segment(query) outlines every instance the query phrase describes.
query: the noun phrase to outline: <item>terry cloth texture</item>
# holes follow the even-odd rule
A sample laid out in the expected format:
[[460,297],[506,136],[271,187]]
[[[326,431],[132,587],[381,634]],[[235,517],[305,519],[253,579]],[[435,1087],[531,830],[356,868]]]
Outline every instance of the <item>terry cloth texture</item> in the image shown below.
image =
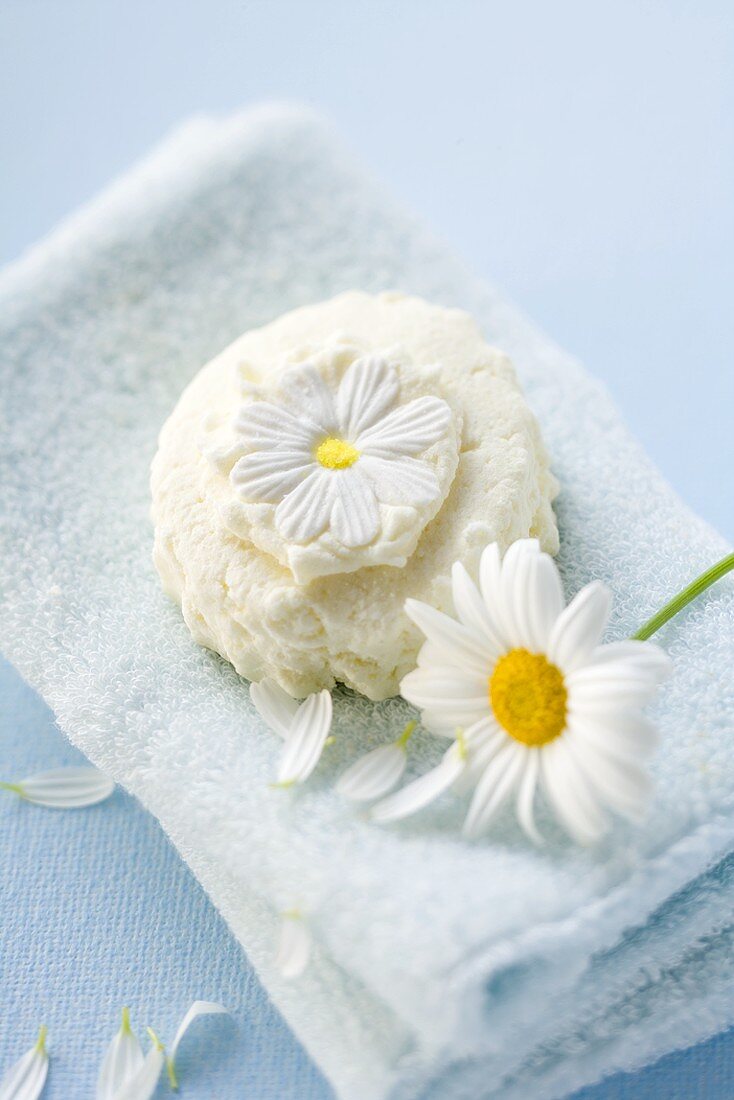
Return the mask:
[[[247,950],[274,1000],[344,1100],[450,1100],[554,1096],[713,1033],[734,1021],[734,881],[726,856],[734,847],[734,682],[734,585],[724,581],[659,635],[676,664],[653,712],[664,738],[653,767],[657,793],[647,825],[636,831],[619,824],[605,844],[591,851],[576,849],[542,820],[551,841],[539,851],[525,843],[509,812],[489,838],[471,846],[457,836],[462,806],[450,798],[403,826],[376,827],[333,793],[333,779],[357,752],[396,735],[408,713],[397,699],[377,706],[342,691],[335,699],[335,744],[303,791],[270,789],[280,744],[252,711],[245,683],[217,657],[194,646],[177,608],[165,600],[151,563],[148,472],[160,426],[193,373],[238,334],[289,309],[351,289],[400,289],[473,312],[491,341],[513,356],[560,480],[561,565],[568,595],[593,577],[607,581],[617,600],[608,639],[626,637],[669,595],[728,550],[721,538],[686,509],[627,433],[603,387],[380,193],[318,119],[296,109],[265,108],[222,121],[196,119],[0,278],[0,476],[2,483],[0,645],[28,681],[42,693],[73,742],[155,814]],[[313,964],[300,981],[284,984],[272,965],[277,913],[296,906],[308,914],[317,944]],[[423,769],[444,748],[426,735],[415,744],[414,767]]]

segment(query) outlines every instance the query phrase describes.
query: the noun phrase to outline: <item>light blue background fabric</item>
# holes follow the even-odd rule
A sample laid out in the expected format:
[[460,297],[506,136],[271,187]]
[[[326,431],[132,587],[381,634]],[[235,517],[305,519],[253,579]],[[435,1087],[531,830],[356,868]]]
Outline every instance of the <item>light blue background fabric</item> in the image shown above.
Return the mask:
[[[732,239],[731,49],[734,25],[723,4],[687,4],[543,5],[416,4],[355,6],[341,4],[129,3],[11,3],[0,12],[2,159],[3,259],[11,257],[150,145],[168,125],[196,108],[223,109],[269,94],[305,97],[326,108],[392,187],[609,384],[639,437],[687,500],[730,537],[734,529],[730,481],[712,471],[732,469],[734,376],[730,370]],[[181,1050],[181,1075],[186,1097],[324,1100],[330,1092],[267,1001],[241,952],[157,827],[132,801],[119,794],[105,807],[64,816],[3,800],[0,806],[0,1071],[31,1042],[30,1021],[49,1023],[54,1061],[48,1097],[90,1096],[99,1060],[122,1003],[130,1003],[137,1027],[149,1022],[168,1037],[193,997],[221,999],[235,1011],[236,1025],[201,1023]],[[584,1094],[586,1098],[728,1096],[734,1091],[734,1040],[722,1038],[635,1076],[620,1077]],[[0,772],[7,779],[74,760],[42,704],[3,667]]]

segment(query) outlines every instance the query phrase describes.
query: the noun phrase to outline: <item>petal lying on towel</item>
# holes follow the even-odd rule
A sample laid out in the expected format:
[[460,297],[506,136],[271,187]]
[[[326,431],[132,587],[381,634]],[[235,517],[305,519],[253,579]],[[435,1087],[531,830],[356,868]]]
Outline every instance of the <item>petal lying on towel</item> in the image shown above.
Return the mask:
[[16,793],[25,800],[35,804],[51,808],[66,809],[83,808],[94,805],[106,799],[114,792],[115,786],[114,782],[94,767],[68,767],[46,771],[24,779],[17,783],[0,783],[0,787]]

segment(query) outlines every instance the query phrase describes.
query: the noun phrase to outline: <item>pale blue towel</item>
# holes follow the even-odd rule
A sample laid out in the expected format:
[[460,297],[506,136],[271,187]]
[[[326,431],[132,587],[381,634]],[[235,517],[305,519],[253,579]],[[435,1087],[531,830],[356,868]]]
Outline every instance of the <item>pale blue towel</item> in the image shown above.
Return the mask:
[[[593,576],[607,580],[618,598],[610,638],[628,634],[672,592],[727,550],[721,539],[685,509],[625,432],[603,389],[377,192],[317,121],[298,111],[267,109],[222,122],[195,120],[134,172],[7,272],[0,282],[2,536],[0,645],[49,702],[74,742],[155,812],[252,957],[277,1004],[345,1099],[354,1100],[511,1096],[547,1098],[720,1029],[734,1018],[730,869],[722,861],[733,845],[734,587],[722,583],[661,636],[677,666],[656,707],[664,745],[654,765],[658,793],[648,825],[639,832],[619,826],[601,850],[579,851],[558,838],[541,852],[527,846],[509,815],[488,841],[471,847],[457,837],[458,808],[449,801],[401,828],[370,826],[333,794],[331,781],[364,740],[374,743],[401,726],[403,706],[337,698],[337,744],[309,787],[293,795],[268,789],[280,745],[251,712],[245,685],[220,660],[194,647],[177,611],[162,595],[150,562],[147,471],[158,429],[183,386],[204,361],[242,331],[293,307],[353,287],[369,290],[396,287],[474,312],[491,340],[514,356],[564,489],[558,503],[564,576],[570,593]],[[313,966],[298,984],[282,984],[271,963],[276,912],[296,904],[309,912],[318,946]],[[419,747],[425,760],[436,754],[427,737]]]

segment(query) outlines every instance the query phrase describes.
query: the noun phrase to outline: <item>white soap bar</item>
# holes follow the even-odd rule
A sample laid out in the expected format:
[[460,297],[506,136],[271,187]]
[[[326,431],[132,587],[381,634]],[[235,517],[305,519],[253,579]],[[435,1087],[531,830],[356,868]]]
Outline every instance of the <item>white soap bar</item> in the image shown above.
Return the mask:
[[293,311],[261,329],[248,332],[206,366],[188,387],[163,429],[152,473],[155,562],[166,589],[179,602],[195,640],[223,655],[249,680],[271,676],[297,697],[340,681],[376,700],[395,694],[400,678],[413,667],[421,637],[402,612],[408,595],[451,611],[450,569],[458,559],[473,573],[483,546],[496,539],[503,547],[528,533],[537,536],[546,550],[556,552],[558,539],[551,503],[557,489],[535,421],[522,396],[508,359],[485,343],[471,316],[401,295],[348,292],[331,301]]

